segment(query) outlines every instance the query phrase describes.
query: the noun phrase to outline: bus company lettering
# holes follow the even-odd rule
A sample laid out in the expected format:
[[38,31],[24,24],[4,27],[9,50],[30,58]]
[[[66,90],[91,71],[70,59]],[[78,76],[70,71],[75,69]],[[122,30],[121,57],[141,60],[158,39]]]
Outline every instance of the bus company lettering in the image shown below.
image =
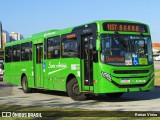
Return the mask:
[[125,58],[123,57],[106,57],[106,61],[109,62],[124,62],[125,60]]
[[44,37],[55,34],[57,32],[50,32],[52,33],[48,33],[44,34]]
[[47,68],[57,68],[58,69],[67,68],[67,64],[65,63],[60,63],[60,62],[57,64],[52,64],[50,61],[49,63],[49,67]]
[[49,67],[47,68],[57,69],[55,70],[54,70],[48,73],[48,75],[52,74],[67,68],[67,64],[66,63],[64,64],[65,63],[60,63],[60,62],[57,64],[52,64],[50,61],[49,63]]

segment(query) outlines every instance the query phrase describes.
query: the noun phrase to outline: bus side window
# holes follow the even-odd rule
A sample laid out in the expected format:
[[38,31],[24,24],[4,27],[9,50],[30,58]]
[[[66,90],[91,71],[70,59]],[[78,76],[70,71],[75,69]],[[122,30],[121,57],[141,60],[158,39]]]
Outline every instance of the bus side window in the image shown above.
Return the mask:
[[58,36],[50,38],[47,39],[47,58],[50,59],[59,58],[60,56],[60,37]]
[[12,62],[12,47],[6,47],[5,50],[5,62]]
[[21,61],[27,61],[32,60],[32,43],[30,42],[26,43],[21,44]]
[[20,60],[21,53],[20,44],[18,45],[14,45],[13,48],[13,61],[15,62],[19,62]]
[[62,57],[78,57],[78,46],[77,39],[76,38],[68,39],[64,38],[62,41]]

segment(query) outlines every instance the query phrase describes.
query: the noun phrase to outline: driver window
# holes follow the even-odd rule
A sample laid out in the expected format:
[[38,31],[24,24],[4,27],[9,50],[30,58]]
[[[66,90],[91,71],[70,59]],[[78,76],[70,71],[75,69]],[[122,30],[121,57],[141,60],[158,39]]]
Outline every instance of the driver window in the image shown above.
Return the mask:
[[135,43],[135,53],[139,55],[139,57],[144,57],[145,53],[145,41],[143,40],[136,40]]

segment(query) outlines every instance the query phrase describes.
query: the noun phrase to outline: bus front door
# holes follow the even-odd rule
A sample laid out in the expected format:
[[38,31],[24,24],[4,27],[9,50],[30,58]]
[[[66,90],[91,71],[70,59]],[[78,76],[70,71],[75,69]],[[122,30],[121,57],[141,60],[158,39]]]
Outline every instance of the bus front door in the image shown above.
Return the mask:
[[34,45],[35,50],[34,48],[34,59],[35,57],[34,62],[34,66],[35,64],[34,69],[34,75],[35,87],[39,87],[39,88],[43,87],[43,77],[42,73],[43,75],[42,70],[43,55],[43,49],[42,44],[38,44]]
[[82,36],[82,40],[81,57],[82,59],[81,63],[82,67],[81,65],[82,70],[81,68],[82,77],[81,80],[82,78],[82,90],[85,91],[93,91],[93,36],[91,35],[84,35],[86,36]]

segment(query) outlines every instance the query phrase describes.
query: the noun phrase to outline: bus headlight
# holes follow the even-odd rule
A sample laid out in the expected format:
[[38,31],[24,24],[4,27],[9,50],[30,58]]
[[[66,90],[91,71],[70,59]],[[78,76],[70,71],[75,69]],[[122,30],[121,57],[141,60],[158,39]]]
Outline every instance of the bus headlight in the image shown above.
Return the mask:
[[154,72],[152,72],[150,76],[150,78],[151,80],[154,75]]
[[112,81],[111,76],[111,75],[101,71],[102,76],[110,81]]

